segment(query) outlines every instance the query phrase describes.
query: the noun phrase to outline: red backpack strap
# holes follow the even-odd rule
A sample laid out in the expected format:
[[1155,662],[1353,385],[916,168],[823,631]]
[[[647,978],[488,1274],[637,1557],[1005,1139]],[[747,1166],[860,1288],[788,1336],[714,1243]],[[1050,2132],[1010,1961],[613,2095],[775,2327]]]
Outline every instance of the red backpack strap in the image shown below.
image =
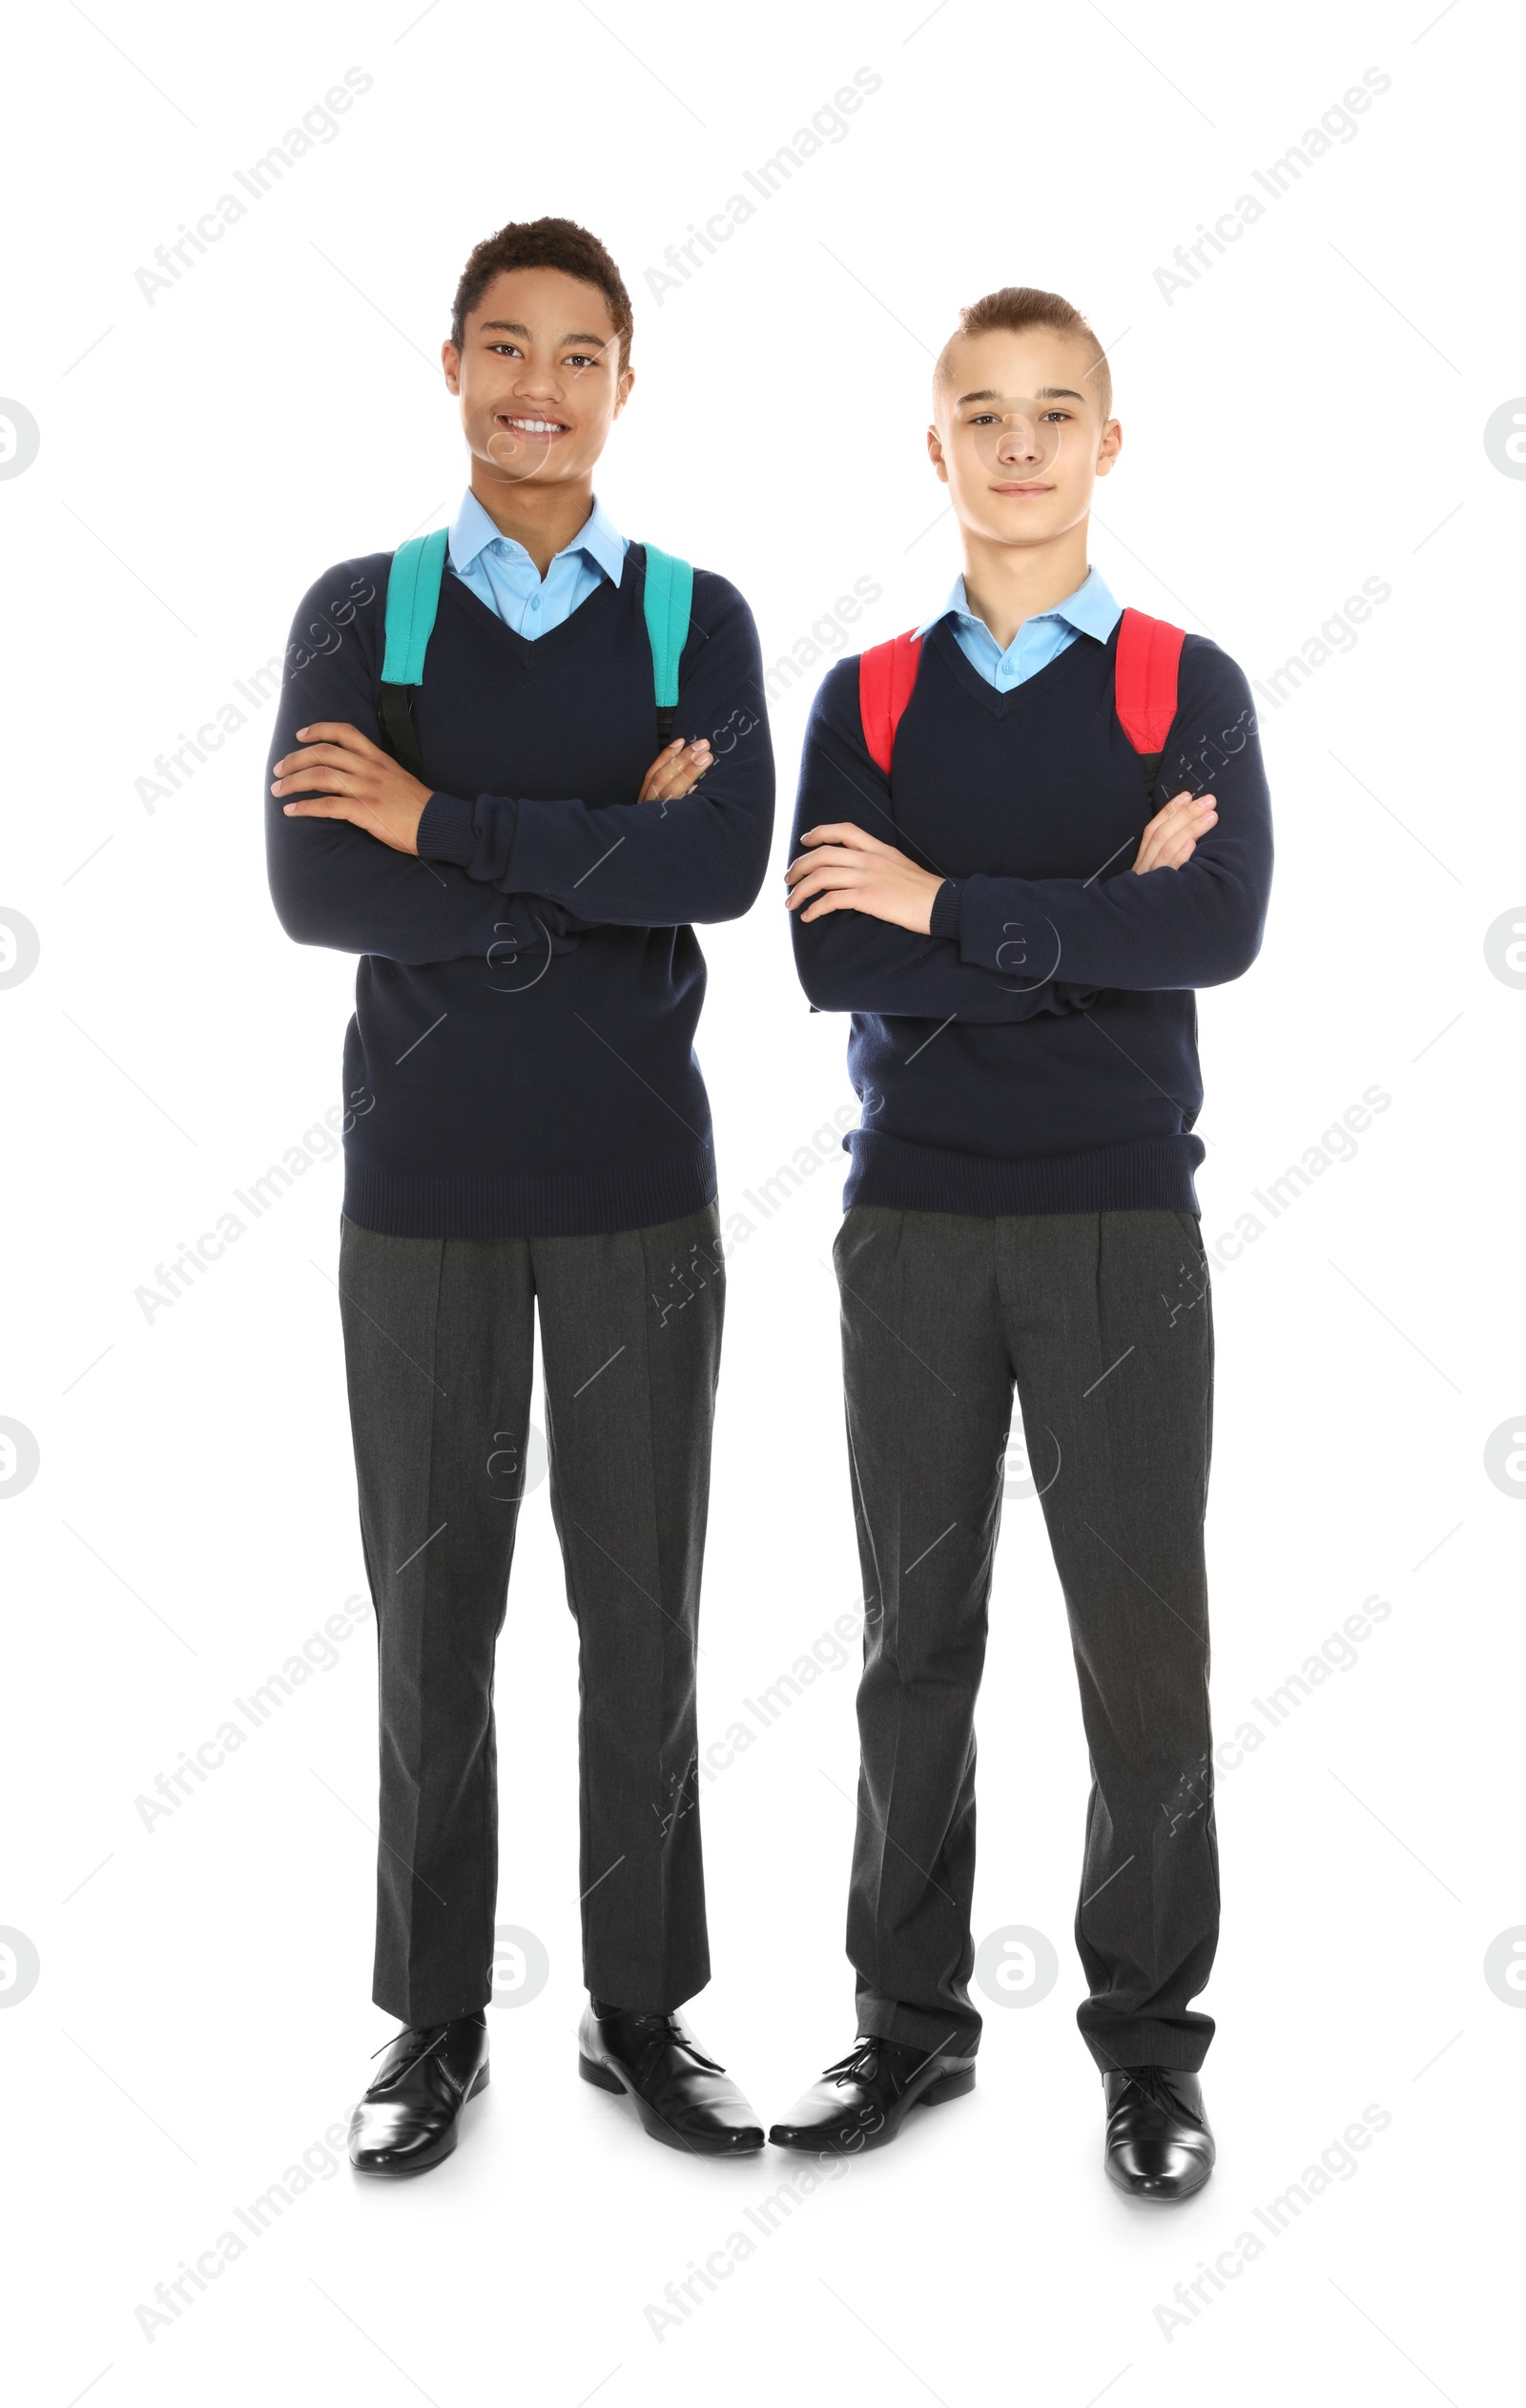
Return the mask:
[[859,662],[859,695],[861,722],[867,750],[883,773],[889,777],[897,729],[914,689],[919,662],[920,637],[912,630],[864,651]]
[[1144,756],[1159,756],[1177,710],[1179,661],[1186,631],[1136,610],[1124,608],[1120,625],[1115,665],[1115,706],[1120,722],[1133,748]]

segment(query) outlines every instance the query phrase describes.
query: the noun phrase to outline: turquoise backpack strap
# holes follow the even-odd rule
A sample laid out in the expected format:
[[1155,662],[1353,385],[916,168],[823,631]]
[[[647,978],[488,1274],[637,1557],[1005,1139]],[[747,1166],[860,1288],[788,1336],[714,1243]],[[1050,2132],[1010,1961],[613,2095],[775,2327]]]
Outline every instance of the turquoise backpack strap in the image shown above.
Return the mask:
[[381,720],[392,751],[404,767],[423,780],[423,772],[412,714],[411,690],[422,684],[425,653],[436,617],[448,541],[448,529],[439,529],[425,536],[407,539],[395,552],[388,580],[385,619],[385,648],[379,703]]
[[[411,693],[423,681],[425,653],[436,617],[449,534],[442,528],[426,536],[409,539],[396,550],[388,579],[385,620],[385,649],[380,695],[380,712],[386,738],[396,757],[421,780],[424,775],[413,721]],[[690,630],[693,576],[691,565],[647,545],[644,610],[651,652],[660,742],[670,742],[679,692],[679,667]]]
[[384,682],[403,686],[422,684],[424,655],[436,617],[449,533],[443,528],[423,537],[409,538],[395,552],[386,595]]
[[670,742],[679,693],[679,667],[691,625],[693,575],[692,566],[648,544],[645,547],[646,563],[644,607],[653,663],[654,687],[660,743]]

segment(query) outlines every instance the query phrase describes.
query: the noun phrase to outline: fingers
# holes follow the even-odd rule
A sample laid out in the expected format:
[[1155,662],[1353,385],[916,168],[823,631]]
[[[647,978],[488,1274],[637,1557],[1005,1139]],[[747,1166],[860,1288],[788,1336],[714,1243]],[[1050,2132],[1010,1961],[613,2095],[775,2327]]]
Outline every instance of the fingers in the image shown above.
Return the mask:
[[1145,833],[1147,837],[1153,831],[1167,835],[1186,830],[1196,834],[1217,818],[1216,798],[1210,794],[1193,796],[1184,792],[1175,797],[1148,823]]
[[699,739],[659,758],[649,777],[651,789],[649,799],[679,799],[691,791],[712,764],[708,739]]
[[1196,839],[1185,834],[1155,838],[1142,848],[1133,869],[1141,874],[1164,867],[1182,868],[1195,851]]
[[824,844],[851,847],[863,852],[884,854],[896,850],[871,836],[852,823],[828,823],[802,833],[801,844],[815,846]]
[[336,768],[319,768],[279,778],[273,783],[271,792],[278,797],[292,793],[313,792],[378,799],[370,791],[368,780],[353,772]]
[[1195,796],[1184,790],[1166,803],[1148,824],[1148,828],[1160,828],[1205,809],[1215,811],[1216,797],[1209,792]]
[[1210,794],[1195,796],[1184,792],[1167,802],[1146,824],[1144,838],[1173,834],[1182,829],[1194,830],[1199,819],[1216,817],[1216,798]]
[[422,810],[430,791],[390,756],[366,744],[362,751],[327,740],[303,747],[276,762],[271,792],[278,797],[303,792],[341,794],[375,805],[410,803]]
[[349,797],[339,797],[332,800],[315,798],[283,805],[284,814],[343,820],[368,829],[373,808],[360,799]]
[[335,745],[315,745],[288,755],[274,765],[275,778],[271,792],[276,794],[299,791],[309,786],[327,792],[355,792],[372,783],[376,772],[357,756]]
[[816,898],[808,908],[801,911],[799,916],[801,923],[809,923],[831,913],[860,910],[861,906],[852,894],[844,892],[829,892]]
[[362,767],[362,759],[348,749],[333,743],[316,743],[297,749],[274,766],[277,773],[289,774],[302,768],[321,764],[356,771]]
[[685,748],[683,738],[675,738],[662,750],[647,771],[638,793],[638,802],[657,798],[663,790],[666,779],[674,768]]
[[1215,799],[1210,793],[1194,797],[1185,792],[1172,798],[1147,824],[1133,869],[1140,874],[1163,867],[1181,868],[1190,858],[1198,841],[1218,822]]
[[690,792],[713,761],[710,740],[704,737],[690,741],[677,737],[660,752],[647,772],[637,797],[638,801],[677,799]]
[[1149,857],[1143,856],[1134,864],[1135,873],[1143,875],[1163,868],[1180,869],[1184,867],[1195,850],[1195,843],[1190,839],[1181,839],[1166,849],[1153,853]]
[[[788,909],[793,911],[815,897],[830,893],[864,895],[874,881],[874,873],[849,855],[818,855],[791,866],[791,891],[786,899]],[[802,916],[809,918],[813,915],[807,911]]]
[[385,758],[380,748],[350,723],[321,722],[298,729],[296,732],[299,741],[328,741],[338,743],[365,756],[376,758]]
[[789,865],[785,874],[787,885],[794,886],[818,869],[829,867],[835,870],[852,872],[861,876],[866,874],[863,856],[844,847],[830,847],[798,857]]
[[684,798],[694,790],[704,773],[704,770],[697,770],[691,772],[682,772],[650,793],[637,798],[643,800],[657,800],[663,802]]
[[[297,773],[320,766],[354,772],[366,762],[387,762],[390,757],[349,723],[322,722],[298,728],[299,749],[273,764],[272,778],[283,782],[285,791],[312,782]],[[283,792],[282,783],[272,784],[272,793]]]

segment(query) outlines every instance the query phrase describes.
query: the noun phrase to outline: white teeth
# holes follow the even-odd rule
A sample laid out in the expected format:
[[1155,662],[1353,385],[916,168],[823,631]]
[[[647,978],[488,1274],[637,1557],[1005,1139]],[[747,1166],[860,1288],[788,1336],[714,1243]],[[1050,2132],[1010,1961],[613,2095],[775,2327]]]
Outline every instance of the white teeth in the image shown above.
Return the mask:
[[518,430],[529,432],[554,434],[565,431],[559,422],[524,419],[510,419],[508,422]]

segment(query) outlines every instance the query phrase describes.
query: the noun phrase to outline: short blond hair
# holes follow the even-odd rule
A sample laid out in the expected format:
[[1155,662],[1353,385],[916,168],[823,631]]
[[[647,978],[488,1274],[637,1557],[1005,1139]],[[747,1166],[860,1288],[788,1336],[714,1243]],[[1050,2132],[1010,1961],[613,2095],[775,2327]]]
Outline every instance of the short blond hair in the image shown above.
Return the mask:
[[992,292],[960,310],[958,332],[942,349],[935,370],[935,390],[946,379],[949,347],[959,338],[997,330],[1021,334],[1037,326],[1085,340],[1095,355],[1086,376],[1093,382],[1103,423],[1112,416],[1112,384],[1106,355],[1084,316],[1062,296],[1037,288],[1008,286]]

